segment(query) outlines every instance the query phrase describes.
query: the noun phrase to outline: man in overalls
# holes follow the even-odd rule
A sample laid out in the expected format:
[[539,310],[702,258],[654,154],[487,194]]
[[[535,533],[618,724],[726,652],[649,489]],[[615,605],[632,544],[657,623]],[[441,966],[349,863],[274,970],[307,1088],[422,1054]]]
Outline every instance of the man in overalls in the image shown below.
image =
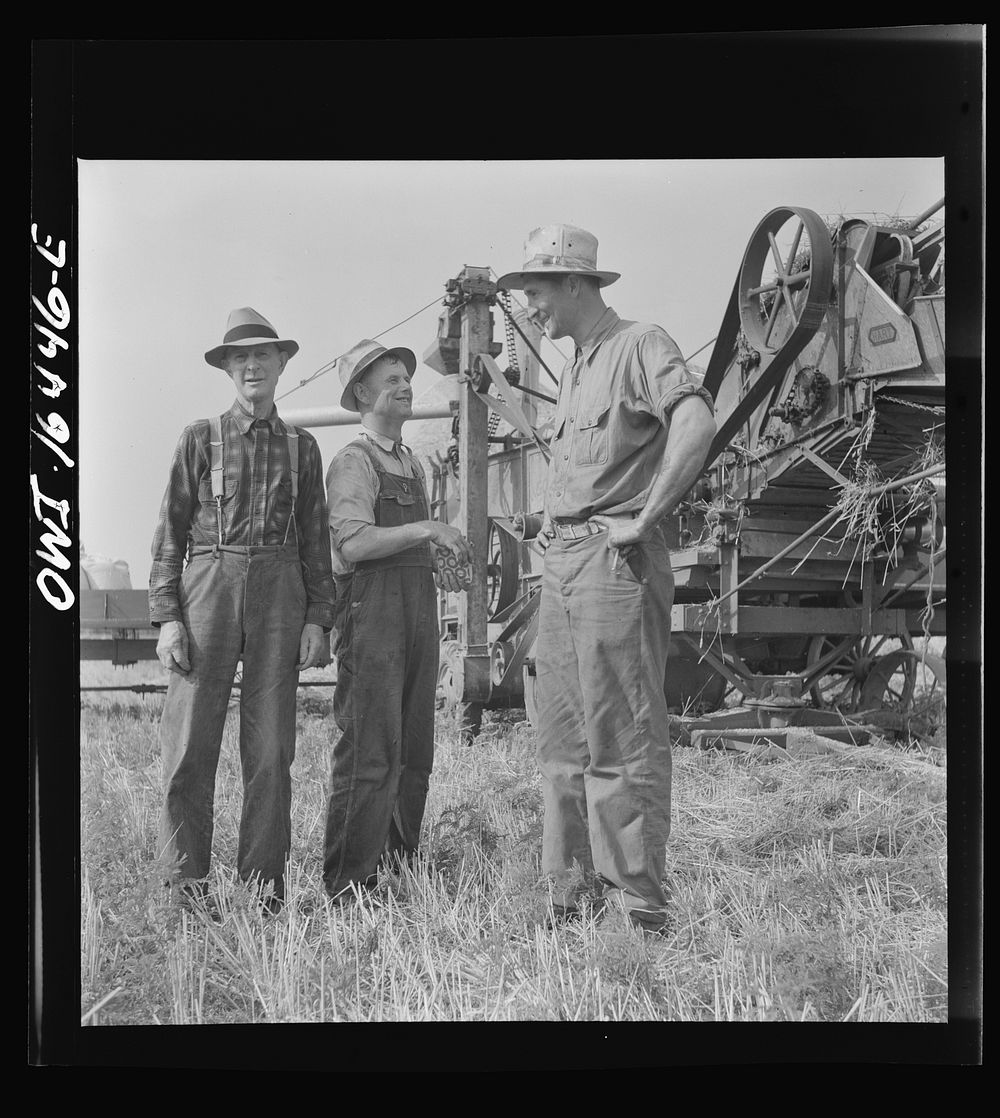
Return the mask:
[[[362,433],[333,458],[326,479],[336,596],[335,618],[337,671],[335,718],[341,732],[333,751],[324,848],[324,885],[328,894],[342,904],[377,886],[379,865],[411,856],[417,847],[433,759],[434,716],[439,648],[435,582],[454,592],[463,588],[453,568],[471,561],[468,542],[455,527],[431,519],[423,469],[401,441],[402,426],[412,413],[411,379],[417,365],[413,352],[404,348],[389,349],[365,338],[337,362],[342,390],[341,407],[361,413]],[[435,576],[435,554],[445,560]]]
[[160,822],[160,855],[179,866],[182,902],[204,894],[212,846],[214,786],[226,714],[237,664],[243,664],[240,698],[240,751],[244,791],[237,858],[239,876],[252,884],[268,911],[278,911],[284,897],[284,869],[291,841],[291,766],[295,751],[298,673],[317,664],[333,620],[333,588],[320,451],[313,436],[282,423],[273,404],[276,386],[287,361],[299,348],[295,341],[280,338],[272,325],[250,307],[232,311],[222,343],[204,354],[209,365],[227,372],[236,387],[236,401],[224,415],[192,423],[181,433],[153,541],[149,596],[151,621],[160,631],[156,654],[171,674],[160,724],[165,796]]
[[660,525],[697,480],[715,430],[713,400],[688,371],[677,345],[658,325],[622,320],[600,295],[620,274],[597,269],[597,238],[570,224],[534,229],[526,243],[524,268],[498,278],[497,288],[523,290],[531,317],[551,339],[570,338],[575,346],[560,381],[539,545],[545,552],[536,653],[536,696],[539,716],[537,754],[545,795],[541,867],[552,879],[552,922],[580,918],[588,906],[598,909],[611,902],[644,931],[659,932],[668,926],[668,900],[662,881],[670,822],[671,756],[664,683],[674,585],[670,557]]

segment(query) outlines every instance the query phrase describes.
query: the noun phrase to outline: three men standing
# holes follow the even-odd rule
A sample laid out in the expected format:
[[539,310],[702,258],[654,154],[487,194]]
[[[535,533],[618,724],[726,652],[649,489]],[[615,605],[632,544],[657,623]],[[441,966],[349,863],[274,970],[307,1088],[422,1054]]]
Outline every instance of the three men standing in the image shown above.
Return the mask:
[[231,312],[223,342],[204,354],[208,364],[229,374],[237,390],[234,405],[220,417],[194,422],[183,431],[175,452],[153,542],[149,597],[151,623],[160,629],[156,655],[171,674],[160,726],[165,793],[160,822],[160,855],[177,864],[185,897],[201,891],[210,866],[215,776],[234,675],[240,659],[243,665],[240,699],[240,750],[244,789],[237,861],[239,877],[256,884],[270,910],[280,909],[284,893],[284,868],[290,847],[291,765],[295,754],[297,674],[317,663],[333,619],[333,586],[320,451],[313,436],[282,423],[273,404],[276,386],[287,362],[299,349],[295,341],[280,338],[271,323],[247,306]]
[[[319,453],[312,436],[286,428],[273,408],[274,390],[286,362],[298,349],[249,307],[232,313],[224,342],[205,356],[237,385],[237,401],[225,416],[188,427],[178,445],[154,543],[150,593],[151,620],[162,628],[157,654],[172,674],[161,726],[167,789],[160,840],[187,880],[207,875],[211,846],[214,779],[231,683],[238,660],[244,660],[240,739],[245,793],[238,862],[240,876],[271,882],[280,900],[290,839],[290,768],[294,750],[296,673],[318,661],[323,630],[335,626],[338,675],[334,713],[341,734],[334,746],[324,843],[324,887],[339,902],[377,885],[379,864],[412,856],[417,846],[432,765],[438,642],[435,584],[463,590],[452,570],[471,561],[470,545],[456,528],[431,518],[423,471],[401,440],[402,426],[412,414],[413,352],[364,339],[338,361],[343,407],[360,413],[362,433],[333,459],[326,480],[330,519],[327,537]],[[667,898],[662,882],[670,823],[671,757],[664,686],[674,580],[661,523],[698,479],[715,429],[713,399],[691,376],[675,343],[659,326],[622,320],[600,294],[620,274],[597,270],[597,238],[576,226],[552,225],[531,232],[522,270],[500,277],[497,287],[523,290],[532,317],[552,340],[570,336],[575,348],[560,381],[540,543],[545,555],[536,661],[539,720],[537,753],[545,797],[542,866],[553,882],[553,918],[564,921],[617,895],[634,925],[655,932],[667,926]]]
[[[342,390],[341,407],[361,413],[362,433],[335,456],[326,477],[336,594],[336,652],[338,673],[334,712],[341,734],[334,746],[324,845],[324,885],[328,895],[342,902],[377,884],[378,865],[411,856],[416,851],[433,759],[434,714],[439,654],[434,552],[442,552],[462,566],[472,558],[467,541],[455,527],[431,519],[423,469],[401,441],[402,426],[412,413],[411,379],[417,363],[413,352],[404,348],[389,349],[365,338],[337,361]],[[447,590],[463,589],[451,568],[442,568],[436,578]]]
[[544,808],[542,867],[553,882],[553,916],[556,921],[577,918],[587,902],[599,908],[617,895],[634,925],[655,933],[668,925],[667,898],[662,881],[670,823],[671,753],[664,685],[673,593],[672,565],[659,522],[679,504],[699,475],[715,430],[713,400],[692,378],[674,341],[658,326],[622,320],[604,301],[600,291],[620,278],[618,273],[597,270],[597,240],[591,233],[567,224],[534,229],[526,243],[524,268],[499,278],[497,287],[524,291],[530,314],[550,339],[571,338],[575,349],[560,379],[540,544],[545,554],[536,657],[538,728],[537,757],[543,780]]

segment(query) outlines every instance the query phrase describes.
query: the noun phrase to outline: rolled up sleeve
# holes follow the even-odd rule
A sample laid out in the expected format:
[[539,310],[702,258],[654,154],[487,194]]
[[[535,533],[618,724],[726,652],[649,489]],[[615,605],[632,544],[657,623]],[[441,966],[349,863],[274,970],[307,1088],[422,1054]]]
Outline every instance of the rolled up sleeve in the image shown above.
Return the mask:
[[665,426],[671,412],[681,400],[690,395],[697,395],[704,401],[711,415],[715,414],[714,402],[710,394],[688,368],[680,351],[670,336],[661,330],[647,332],[639,339],[635,367],[636,379],[632,390],[650,406],[650,410]]
[[329,512],[329,529],[335,573],[344,573],[353,567],[343,559],[342,550],[345,543],[375,524],[375,506],[378,482],[375,472],[364,452],[349,447],[341,451],[332,461],[326,476],[327,501]]

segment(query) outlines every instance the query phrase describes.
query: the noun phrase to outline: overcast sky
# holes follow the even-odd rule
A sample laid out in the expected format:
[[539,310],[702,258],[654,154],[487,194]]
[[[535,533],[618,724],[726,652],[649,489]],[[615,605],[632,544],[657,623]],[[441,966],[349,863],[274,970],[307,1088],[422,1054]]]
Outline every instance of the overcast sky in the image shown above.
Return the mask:
[[[749,237],[765,213],[784,204],[812,209],[824,217],[917,215],[945,196],[943,159],[843,160],[347,163],[343,162],[85,161],[79,162],[80,538],[87,551],[127,560],[135,588],[148,586],[150,546],[173,449],[185,424],[226,410],[235,398],[228,376],[204,362],[204,352],[221,342],[230,309],[250,305],[301,346],[278,384],[280,397],[364,337],[372,337],[444,295],[444,284],[466,265],[490,267],[498,274],[521,267],[524,240],[531,228],[552,222],[579,224],[598,236],[598,267],[623,274],[604,297],[622,317],[657,322],[689,356],[716,335]],[[408,346],[420,357],[435,338],[438,303],[382,338],[383,344]],[[336,404],[341,390],[335,369],[280,400],[278,410]],[[325,467],[354,428],[315,428]],[[414,381],[418,397],[438,382],[437,374],[421,364]],[[559,357],[547,341],[541,354],[558,373]],[[494,337],[503,341],[502,315],[497,311]],[[711,347],[694,358],[704,368]]]

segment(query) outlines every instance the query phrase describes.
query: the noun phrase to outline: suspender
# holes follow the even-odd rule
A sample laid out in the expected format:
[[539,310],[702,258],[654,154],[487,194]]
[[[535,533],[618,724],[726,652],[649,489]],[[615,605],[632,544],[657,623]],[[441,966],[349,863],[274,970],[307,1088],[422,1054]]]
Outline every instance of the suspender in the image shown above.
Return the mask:
[[287,443],[291,476],[292,504],[285,532],[284,542],[287,543],[289,525],[294,521],[296,541],[298,544],[298,529],[295,515],[298,490],[299,440],[299,434],[292,425],[285,424],[287,437]]
[[[361,435],[346,445],[359,447],[364,450],[378,476],[389,472],[376,455],[367,436]],[[415,456],[409,454],[410,460],[411,478],[424,484],[424,480],[418,466]]]
[[[222,416],[214,416],[209,421],[209,436],[211,479],[211,491],[216,504],[217,524],[220,545],[225,544],[222,509],[222,499],[224,495],[224,443],[222,431]],[[291,477],[292,506],[289,516],[289,521],[294,520],[298,493],[299,467],[299,434],[293,426],[285,424]],[[287,541],[288,526],[286,522],[285,540]]]
[[216,504],[217,518],[217,526],[220,546],[225,543],[222,512],[222,498],[224,494],[224,449],[222,431],[222,418],[217,416],[210,419],[210,428],[209,437],[211,460],[211,476],[212,494]]
[[289,458],[290,463],[293,510],[298,493],[299,434],[294,427],[285,424],[287,433]]

